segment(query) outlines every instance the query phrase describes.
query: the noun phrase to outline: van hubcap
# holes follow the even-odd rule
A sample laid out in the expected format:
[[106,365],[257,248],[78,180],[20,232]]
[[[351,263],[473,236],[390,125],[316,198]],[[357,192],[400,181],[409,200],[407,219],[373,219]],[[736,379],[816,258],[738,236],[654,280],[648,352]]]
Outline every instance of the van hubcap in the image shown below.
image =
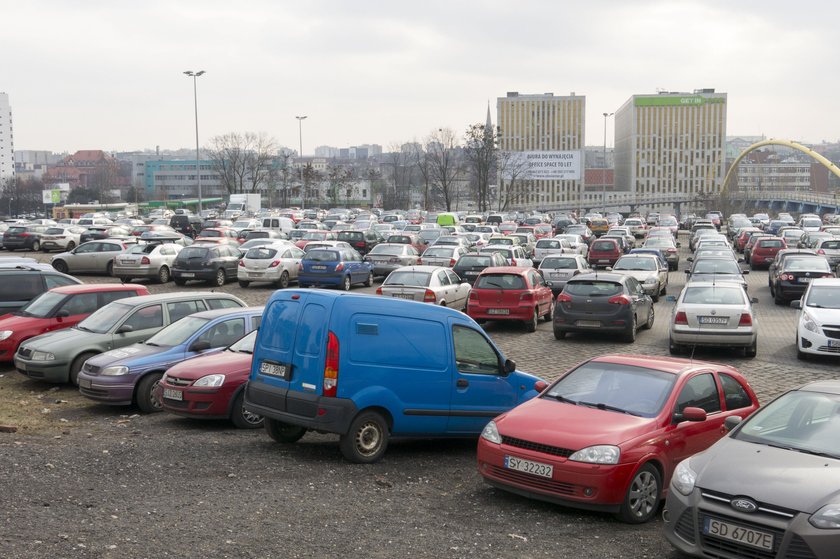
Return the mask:
[[366,455],[373,454],[378,448],[382,439],[380,431],[377,425],[372,422],[367,422],[357,431],[356,438],[356,443],[357,447],[361,453]]

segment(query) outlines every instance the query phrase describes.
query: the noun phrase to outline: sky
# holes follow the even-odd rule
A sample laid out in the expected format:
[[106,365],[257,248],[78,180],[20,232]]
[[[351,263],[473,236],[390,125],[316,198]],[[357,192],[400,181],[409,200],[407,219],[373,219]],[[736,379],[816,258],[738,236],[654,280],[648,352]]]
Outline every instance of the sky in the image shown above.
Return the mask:
[[[613,112],[632,95],[711,88],[728,94],[727,135],[757,135],[815,143],[840,140],[840,72],[836,72],[840,3],[829,0],[788,2],[777,0],[591,0],[583,3],[560,0],[283,1],[261,0],[224,1],[0,0],[3,30],[0,36],[0,91],[8,94],[13,113],[15,148],[71,152],[81,149],[122,150],[195,148],[194,83],[183,71],[206,71],[197,81],[199,141],[203,147],[213,137],[233,132],[264,133],[296,151],[302,131],[303,154],[312,154],[315,147],[379,144],[386,148],[425,138],[438,128],[449,127],[462,136],[468,125],[485,121],[488,102],[495,122],[496,99],[511,91],[586,96],[586,145],[604,145],[604,112]],[[613,145],[612,120],[608,122],[607,145]],[[307,115],[300,130],[295,116]]]

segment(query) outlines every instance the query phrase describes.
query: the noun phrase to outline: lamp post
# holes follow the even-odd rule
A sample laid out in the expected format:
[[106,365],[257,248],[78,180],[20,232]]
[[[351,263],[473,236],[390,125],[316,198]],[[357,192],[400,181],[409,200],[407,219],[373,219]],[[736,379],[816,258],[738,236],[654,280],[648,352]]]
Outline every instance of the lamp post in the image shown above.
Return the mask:
[[602,199],[603,205],[604,217],[606,217],[606,182],[607,160],[606,156],[607,136],[607,118],[615,114],[614,112],[610,113],[605,112],[603,113],[604,119],[604,138],[603,157],[603,161],[604,167],[602,173]]
[[191,71],[184,71],[183,73],[189,77],[193,77],[194,85],[195,126],[196,146],[196,163],[197,185],[197,192],[198,202],[197,206],[199,214],[202,210],[202,191],[201,186],[200,163],[199,138],[198,123],[197,96],[197,78],[206,72],[202,70],[197,72]]
[[294,117],[299,120],[299,149],[300,151],[299,156],[301,159],[299,166],[300,167],[301,189],[301,209],[305,209],[306,187],[304,181],[304,174],[302,156],[302,121],[307,118],[307,114],[302,116],[298,116]]

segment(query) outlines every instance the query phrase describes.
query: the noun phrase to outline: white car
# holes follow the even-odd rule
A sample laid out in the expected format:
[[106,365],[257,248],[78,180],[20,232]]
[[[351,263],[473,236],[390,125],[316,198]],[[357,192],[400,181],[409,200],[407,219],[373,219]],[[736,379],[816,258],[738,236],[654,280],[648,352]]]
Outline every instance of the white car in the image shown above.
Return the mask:
[[461,280],[457,274],[447,267],[437,266],[421,266],[402,267],[392,271],[376,291],[377,295],[442,305],[459,310],[464,310],[471,290],[470,284]]
[[656,255],[650,254],[637,253],[624,255],[620,257],[612,267],[612,271],[634,277],[642,286],[646,294],[650,295],[654,302],[658,302],[660,295],[665,295],[668,284],[668,266],[659,259]]
[[480,249],[479,253],[496,252],[500,253],[508,262],[510,266],[523,267],[533,267],[533,261],[527,257],[523,248],[515,245],[489,245]]
[[244,288],[255,282],[266,282],[275,284],[277,288],[286,288],[292,280],[297,280],[301,260],[305,252],[289,243],[277,243],[250,248],[240,260],[237,269],[237,277],[239,285]]
[[554,238],[567,240],[574,251],[582,256],[587,257],[589,251],[588,244],[586,243],[581,235],[570,233],[556,234]]
[[546,256],[569,253],[576,253],[567,240],[554,238],[542,238],[537,241],[533,250],[532,261],[538,265]]
[[636,238],[641,238],[645,236],[647,227],[646,223],[640,218],[627,218],[622,225],[627,228]]
[[800,309],[797,325],[796,345],[797,349],[797,357],[804,360],[809,355],[840,355],[840,279],[834,278],[815,278],[810,281],[802,298],[791,301],[791,307]]
[[66,226],[61,225],[48,228],[41,237],[41,250],[45,252],[52,250],[56,250],[67,251],[71,250],[80,244],[80,235],[86,231],[86,227],[74,226]]

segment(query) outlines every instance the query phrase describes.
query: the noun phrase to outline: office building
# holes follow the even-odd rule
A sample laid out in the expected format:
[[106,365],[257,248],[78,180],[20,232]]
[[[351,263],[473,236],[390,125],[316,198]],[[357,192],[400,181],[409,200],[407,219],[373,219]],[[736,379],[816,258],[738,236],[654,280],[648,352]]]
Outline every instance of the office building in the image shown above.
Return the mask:
[[0,185],[6,181],[14,178],[15,174],[14,147],[12,112],[8,94],[0,92]]
[[654,94],[634,95],[615,112],[615,194],[634,194],[637,199],[651,199],[661,195],[683,195],[690,197],[719,193],[721,189],[726,170],[725,162],[727,99],[726,93],[715,93],[714,89],[698,89],[693,93],[665,92]]

